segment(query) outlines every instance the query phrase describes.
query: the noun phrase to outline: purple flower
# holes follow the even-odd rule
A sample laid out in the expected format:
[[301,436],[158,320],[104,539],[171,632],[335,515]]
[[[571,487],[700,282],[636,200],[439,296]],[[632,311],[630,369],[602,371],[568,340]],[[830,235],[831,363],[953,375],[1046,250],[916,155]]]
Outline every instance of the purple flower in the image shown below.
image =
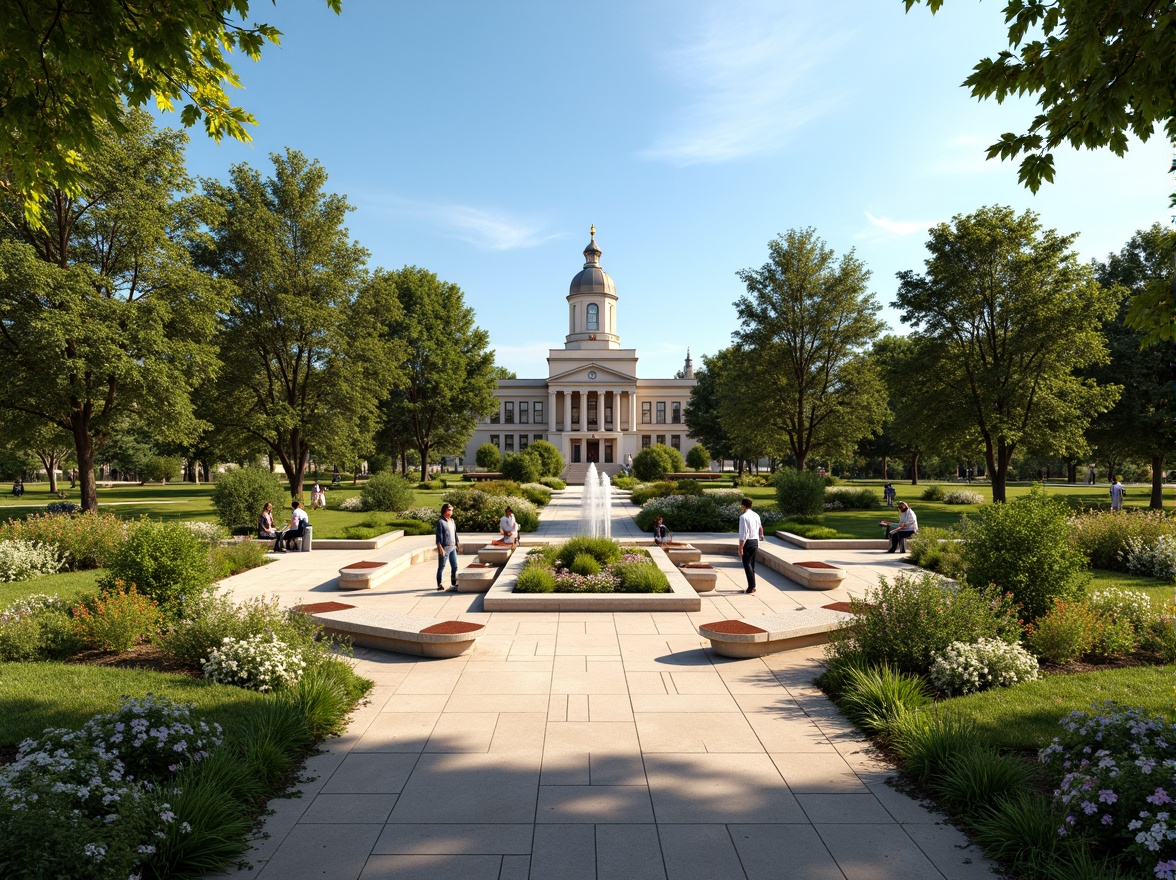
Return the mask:
[[1101,818],[1101,824],[1105,825],[1109,825],[1113,823],[1113,818],[1111,814],[1104,814]]
[[1172,800],[1163,788],[1156,788],[1153,794],[1146,798],[1147,802],[1157,806],[1163,805],[1172,802]]

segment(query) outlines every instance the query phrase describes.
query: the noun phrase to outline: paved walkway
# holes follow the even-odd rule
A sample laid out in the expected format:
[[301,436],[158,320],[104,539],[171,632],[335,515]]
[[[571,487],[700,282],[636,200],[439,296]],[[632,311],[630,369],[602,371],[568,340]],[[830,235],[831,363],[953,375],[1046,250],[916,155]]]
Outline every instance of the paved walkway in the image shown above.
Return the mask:
[[[271,880],[322,878],[485,880],[770,880],[978,880],[992,877],[991,866],[959,831],[887,783],[895,776],[811,682],[820,671],[821,649],[807,649],[754,660],[727,660],[710,654],[694,628],[700,622],[819,604],[861,593],[881,573],[902,567],[890,557],[865,551],[795,551],[795,558],[834,561],[851,571],[842,589],[828,593],[806,592],[772,571],[763,571],[757,595],[744,595],[742,571],[735,556],[706,557],[721,571],[717,592],[704,595],[701,613],[484,613],[480,595],[435,592],[433,565],[417,565],[380,590],[341,594],[333,586],[337,568],[353,560],[397,556],[408,546],[432,543],[427,537],[403,539],[375,553],[338,551],[291,554],[229,582],[238,596],[276,593],[286,602],[331,598],[398,611],[476,620],[488,627],[473,654],[449,660],[424,660],[359,649],[356,670],[377,682],[368,702],[356,711],[346,732],[309,761],[301,798],[277,799],[242,873]],[[580,491],[572,487],[545,509],[540,537],[574,534]],[[622,501],[613,508],[613,536],[636,536],[632,505]]]

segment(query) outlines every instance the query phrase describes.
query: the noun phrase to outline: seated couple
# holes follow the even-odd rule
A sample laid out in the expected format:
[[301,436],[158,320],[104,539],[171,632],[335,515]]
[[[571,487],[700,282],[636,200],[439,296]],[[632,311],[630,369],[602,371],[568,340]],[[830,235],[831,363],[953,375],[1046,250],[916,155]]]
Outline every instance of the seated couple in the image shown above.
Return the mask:
[[258,538],[275,538],[273,552],[286,552],[297,549],[297,540],[304,536],[305,528],[308,524],[308,516],[298,501],[293,501],[292,506],[292,513],[289,523],[281,529],[277,529],[274,524],[272,503],[266,503],[258,521]]
[[509,546],[516,545],[518,541],[518,525],[513,513],[512,509],[508,506],[500,520],[500,537],[495,539],[492,544],[496,546]]

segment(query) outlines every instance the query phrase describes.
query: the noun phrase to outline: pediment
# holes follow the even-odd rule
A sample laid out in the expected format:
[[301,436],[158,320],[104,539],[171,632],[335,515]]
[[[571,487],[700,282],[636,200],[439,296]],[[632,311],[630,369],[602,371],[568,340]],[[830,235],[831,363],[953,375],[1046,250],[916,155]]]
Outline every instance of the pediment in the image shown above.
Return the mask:
[[[636,377],[619,371],[613,368],[594,362],[583,362],[570,369],[551,375],[548,379],[548,385],[559,384],[582,384],[586,385],[616,383],[623,383],[627,385],[636,383]],[[590,378],[589,372],[595,372],[595,378]]]

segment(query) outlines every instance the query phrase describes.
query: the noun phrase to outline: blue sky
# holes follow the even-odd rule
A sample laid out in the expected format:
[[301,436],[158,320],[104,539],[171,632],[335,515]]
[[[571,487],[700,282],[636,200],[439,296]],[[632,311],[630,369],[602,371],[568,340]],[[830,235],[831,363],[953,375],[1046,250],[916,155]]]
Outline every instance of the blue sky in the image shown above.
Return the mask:
[[350,197],[350,233],[372,252],[372,266],[420,265],[461,286],[503,365],[523,376],[546,376],[546,350],[564,341],[568,281],[580,268],[590,222],[596,224],[603,265],[617,283],[621,342],[639,350],[641,376],[672,376],[690,346],[696,358],[726,346],[737,323],[732,303],[744,292],[735,272],[766,262],[768,240],[789,228],[812,226],[839,255],[853,248],[872,272],[871,286],[892,329],[904,332],[893,309],[896,271],[922,269],[928,227],[989,203],[1033,209],[1049,227],[1081,234],[1075,247],[1087,259],[1120,249],[1135,230],[1168,218],[1170,147],[1160,138],[1133,146],[1124,160],[1105,152],[1059,152],[1057,180],[1034,196],[1016,183],[1016,164],[984,161],[984,148],[1005,131],[1021,131],[1033,114],[1031,101],[977,102],[959,85],[979,58],[997,52],[1006,42],[1000,3],[952,0],[934,17],[922,6],[905,15],[901,0],[833,0],[829,3],[651,2],[400,2],[344,0],[340,17],[315,0],[282,0],[277,6],[255,1],[254,14],[283,31],[282,46],[267,46],[260,63],[236,62],[246,88],[232,96],[259,119],[252,144],[215,144],[194,130],[188,164],[194,175],[224,177],[235,162],[270,171],[269,154],[290,146],[324,163],[332,190]]

